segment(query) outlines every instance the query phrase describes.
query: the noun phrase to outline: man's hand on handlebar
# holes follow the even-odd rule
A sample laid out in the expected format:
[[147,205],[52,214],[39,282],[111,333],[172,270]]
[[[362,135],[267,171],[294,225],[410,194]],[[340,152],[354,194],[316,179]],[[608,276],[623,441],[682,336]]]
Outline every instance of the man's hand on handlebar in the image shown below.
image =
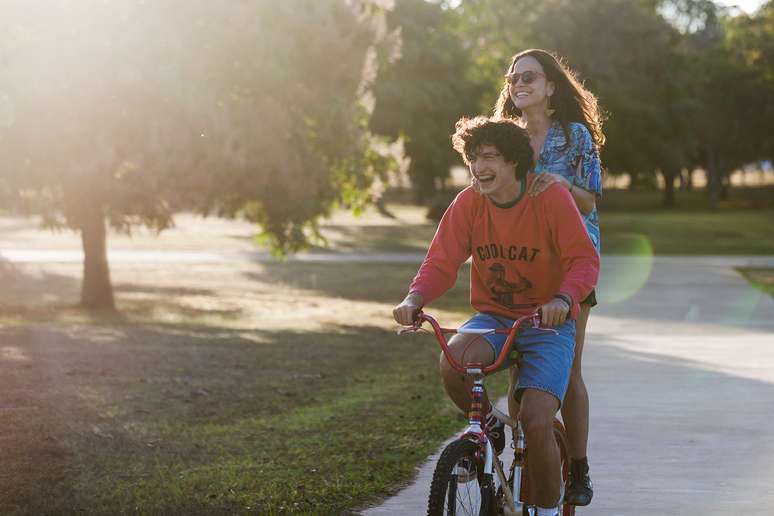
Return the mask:
[[550,328],[560,326],[564,323],[568,316],[571,308],[564,299],[558,298],[558,297],[540,307],[542,326],[546,328]]
[[424,304],[423,296],[418,292],[413,292],[408,294],[402,302],[393,309],[393,314],[395,321],[404,326],[411,326],[415,321],[417,313],[420,311]]

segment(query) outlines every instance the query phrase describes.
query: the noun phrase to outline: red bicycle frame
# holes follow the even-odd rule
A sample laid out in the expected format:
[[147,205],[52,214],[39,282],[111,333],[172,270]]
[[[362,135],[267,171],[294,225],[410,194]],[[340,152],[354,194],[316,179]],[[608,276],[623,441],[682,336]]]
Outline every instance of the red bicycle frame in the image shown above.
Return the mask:
[[[510,350],[517,332],[525,321],[529,321],[532,327],[539,327],[540,321],[540,315],[537,311],[519,318],[515,320],[510,328],[478,329],[472,329],[460,328],[456,329],[442,328],[434,318],[420,311],[417,315],[415,324],[403,331],[419,330],[423,322],[428,322],[433,328],[436,337],[448,362],[454,369],[463,374],[470,373],[474,374],[479,371],[484,374],[497,370],[502,365]],[[481,364],[466,364],[479,367],[471,370],[465,365],[460,364],[452,355],[444,333],[475,334],[483,335],[492,334],[508,334],[507,340],[495,362],[489,366],[481,368]]]
[[[509,353],[518,330],[528,320],[533,327],[539,327],[540,321],[540,314],[536,311],[515,320],[510,328],[475,329],[461,328],[456,329],[442,328],[434,318],[420,311],[416,315],[414,325],[401,331],[401,333],[420,330],[423,323],[428,322],[432,327],[446,359],[455,370],[462,374],[470,374],[475,378],[471,393],[471,404],[468,416],[470,427],[460,436],[473,438],[480,443],[483,451],[490,445],[483,426],[482,402],[484,394],[483,378],[488,373],[499,369],[504,362]],[[447,333],[486,335],[493,334],[507,334],[508,336],[502,349],[494,363],[485,367],[478,363],[466,364],[460,364],[452,354],[445,335]],[[485,470],[491,473],[491,465],[487,464]],[[487,453],[487,457],[491,457],[491,453]]]

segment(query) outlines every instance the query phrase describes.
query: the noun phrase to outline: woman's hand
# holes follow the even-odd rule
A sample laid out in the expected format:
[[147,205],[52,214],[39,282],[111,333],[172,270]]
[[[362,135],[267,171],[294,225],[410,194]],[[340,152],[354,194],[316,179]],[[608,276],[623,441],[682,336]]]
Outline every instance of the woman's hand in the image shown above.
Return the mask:
[[404,326],[411,326],[415,321],[416,314],[420,311],[424,303],[422,295],[418,292],[412,292],[398,305],[393,310],[393,314],[395,321]]
[[555,183],[559,183],[569,189],[572,184],[565,177],[559,174],[544,172],[535,175],[527,190],[527,194],[534,197],[545,191],[548,187]]

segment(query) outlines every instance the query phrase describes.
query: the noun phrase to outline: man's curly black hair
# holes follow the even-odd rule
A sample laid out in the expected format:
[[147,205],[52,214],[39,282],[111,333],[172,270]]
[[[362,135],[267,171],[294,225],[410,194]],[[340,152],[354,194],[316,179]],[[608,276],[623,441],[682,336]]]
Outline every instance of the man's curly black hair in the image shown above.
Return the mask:
[[529,135],[526,130],[510,119],[495,119],[482,116],[471,118],[464,117],[455,123],[455,133],[451,136],[454,149],[460,153],[465,163],[469,165],[481,145],[492,145],[503,155],[505,162],[516,163],[515,174],[518,179],[523,179],[534,164],[533,151],[530,145]]

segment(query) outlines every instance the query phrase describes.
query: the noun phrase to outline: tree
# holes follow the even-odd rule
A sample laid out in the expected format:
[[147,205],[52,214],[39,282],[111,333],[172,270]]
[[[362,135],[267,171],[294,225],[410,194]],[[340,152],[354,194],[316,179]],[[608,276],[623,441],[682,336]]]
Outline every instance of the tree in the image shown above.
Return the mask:
[[751,116],[746,122],[754,134],[753,142],[754,148],[752,158],[761,160],[774,158],[774,1],[769,0],[753,15],[740,14],[728,20],[726,27],[726,44],[731,51],[733,59],[742,64],[748,72],[751,83],[752,96],[747,103]]
[[658,171],[662,175],[665,185],[663,203],[667,207],[674,204],[674,179],[689,161],[695,139],[691,135],[692,109],[696,107],[689,97],[683,94],[683,89],[691,79],[684,71],[683,62],[675,51],[680,41],[678,32],[658,14],[651,2],[633,2],[625,0],[593,0],[588,2],[555,2],[537,22],[535,28],[544,44],[557,49],[582,76],[590,90],[597,94],[602,105],[609,115],[605,128],[608,139],[603,152],[603,162],[612,171],[627,171],[633,176],[642,175],[651,176]]
[[[660,172],[665,182],[663,204],[674,205],[674,180],[683,168],[702,166],[711,171],[711,193],[716,191],[732,168],[760,154],[756,146],[772,134],[770,123],[760,118],[770,104],[771,82],[764,81],[762,71],[773,69],[765,57],[771,41],[770,22],[765,21],[772,2],[767,3],[753,19],[732,15],[709,0],[586,0],[582,3],[569,0],[547,0],[538,3],[519,0],[464,0],[454,9],[459,12],[457,32],[475,56],[475,69],[488,77],[488,91],[483,95],[482,106],[491,106],[502,83],[502,73],[512,54],[525,48],[538,47],[556,51],[577,71],[609,116],[604,128],[608,139],[601,158],[609,173],[627,172],[634,177],[651,177]],[[752,134],[752,127],[767,128]]]
[[707,170],[709,182],[707,192],[712,206],[716,206],[719,200],[728,196],[729,175],[735,168],[756,159],[756,148],[762,136],[755,130],[759,117],[760,107],[756,101],[765,91],[753,68],[747,65],[729,37],[729,28],[738,23],[739,16],[732,16],[729,11],[708,0],[672,0],[664,4],[677,14],[674,18],[676,25],[682,32],[682,44],[680,50],[693,81],[686,83],[686,93],[694,97],[701,108],[694,112],[692,129],[697,140],[695,163]]
[[417,202],[426,202],[432,198],[436,184],[448,177],[450,167],[460,159],[451,147],[450,138],[456,121],[463,115],[476,113],[481,90],[469,77],[471,65],[469,54],[450,30],[453,12],[443,9],[441,5],[421,0],[398,0],[393,11],[387,16],[388,26],[399,28],[401,37],[400,56],[393,64],[384,67],[374,88],[375,108],[371,123],[372,131],[394,138],[403,137],[407,154],[412,159],[408,171]]
[[171,224],[174,209],[190,205],[204,212],[241,213],[260,224],[278,250],[301,248],[309,236],[304,232],[337,201],[362,205],[370,182],[386,161],[372,150],[372,139],[366,128],[369,114],[362,100],[375,76],[373,46],[389,42],[380,20],[384,9],[377,0],[320,2],[296,0],[276,4],[258,1],[223,4],[177,0],[151,5],[140,2],[107,3],[96,1],[67,0],[60,2],[6,2],[0,26],[0,149],[4,192],[18,209],[41,214],[46,225],[68,227],[81,232],[84,251],[84,275],[81,304],[90,308],[115,308],[106,252],[106,224],[126,232],[141,224],[160,231]]
[[233,216],[241,214],[260,225],[276,251],[295,251],[306,246],[310,233],[317,234],[317,221],[337,204],[358,208],[370,200],[369,187],[392,163],[391,158],[376,151],[377,139],[368,131],[370,90],[376,77],[378,54],[389,55],[395,40],[384,25],[384,3],[373,0],[318,2],[311,0],[295,0],[281,3],[255,2],[248,8],[217,9],[204,23],[200,37],[211,31],[222,36],[218,45],[209,45],[200,51],[202,66],[211,72],[205,79],[215,93],[215,102],[208,103],[206,142],[202,159],[208,165],[205,180],[213,193],[202,208]]
[[602,157],[607,169],[613,172],[628,172],[632,175],[652,175],[657,168],[670,173],[682,160],[682,140],[673,135],[681,124],[669,120],[667,112],[681,110],[680,105],[671,105],[667,91],[676,77],[670,75],[673,65],[670,54],[677,33],[656,14],[654,4],[624,0],[589,0],[582,2],[567,0],[548,0],[539,3],[509,2],[502,0],[466,0],[460,6],[463,27],[459,32],[468,36],[477,48],[478,66],[489,74],[491,87],[484,101],[491,109],[498,89],[503,85],[502,75],[512,55],[527,48],[538,47],[554,51],[565,59],[566,63],[577,72],[588,88],[599,97],[601,106],[608,117],[604,128],[608,138]]
[[139,223],[161,231],[171,223],[170,205],[154,192],[167,191],[169,179],[162,173],[193,140],[176,99],[180,76],[171,65],[177,56],[161,51],[161,37],[152,26],[142,25],[141,10],[137,5],[111,5],[95,2],[7,2],[2,20],[0,50],[5,68],[0,80],[5,115],[0,130],[0,152],[7,193],[13,194],[13,203],[27,213],[40,213],[46,226],[65,226],[81,232],[84,254],[84,274],[81,303],[88,308],[115,308],[106,253],[106,223],[126,232]]

